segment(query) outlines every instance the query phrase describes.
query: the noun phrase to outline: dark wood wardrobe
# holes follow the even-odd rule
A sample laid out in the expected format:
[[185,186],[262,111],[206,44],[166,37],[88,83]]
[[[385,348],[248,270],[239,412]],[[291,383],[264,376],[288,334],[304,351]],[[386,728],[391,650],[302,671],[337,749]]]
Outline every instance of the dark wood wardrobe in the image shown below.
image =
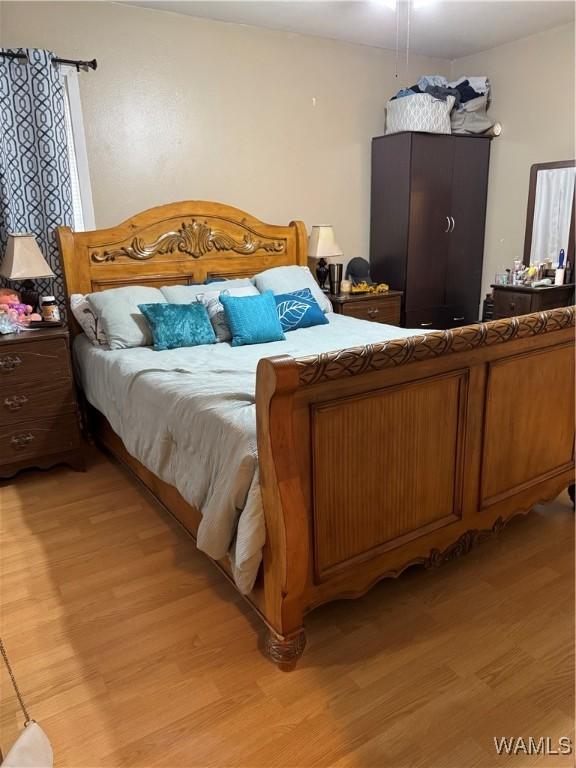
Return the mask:
[[490,145],[489,138],[407,132],[374,138],[372,142],[371,233],[370,255],[372,280],[389,283],[390,288],[403,291],[402,324],[408,327],[450,328],[477,321],[479,316]]

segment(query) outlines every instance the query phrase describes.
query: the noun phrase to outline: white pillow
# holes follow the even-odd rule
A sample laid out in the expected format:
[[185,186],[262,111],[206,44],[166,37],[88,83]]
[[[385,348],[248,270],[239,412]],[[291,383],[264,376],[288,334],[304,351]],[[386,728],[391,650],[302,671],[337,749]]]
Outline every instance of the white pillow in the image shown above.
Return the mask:
[[70,297],[70,307],[73,314],[89,341],[96,346],[104,347],[108,348],[108,341],[101,327],[98,319],[92,310],[84,294],[72,294]]
[[160,289],[168,302],[181,304],[190,303],[196,300],[199,295],[209,292],[217,292],[226,289],[230,290],[233,289],[247,287],[253,287],[252,281],[248,278],[241,278],[230,280],[220,280],[205,284],[183,285],[178,285],[164,286]]
[[[259,295],[259,290],[251,284],[244,287],[241,287],[222,290],[213,290],[197,296],[197,300],[203,303],[206,308],[218,342],[230,341],[232,337],[231,332],[226,319],[224,308],[219,298],[223,294],[234,296],[242,296]],[[210,287],[214,284],[210,284],[206,287]]]
[[297,291],[306,288],[310,289],[315,299],[324,313],[332,312],[332,305],[317,283],[308,267],[295,265],[272,268],[260,273],[254,277],[254,283],[261,293],[267,290],[272,290],[275,295]]
[[137,306],[146,303],[165,303],[166,299],[158,288],[143,286],[127,286],[90,294],[86,296],[89,305],[99,322],[101,328],[105,334],[111,349],[119,349],[143,346],[151,346],[153,342],[151,329],[146,319]]

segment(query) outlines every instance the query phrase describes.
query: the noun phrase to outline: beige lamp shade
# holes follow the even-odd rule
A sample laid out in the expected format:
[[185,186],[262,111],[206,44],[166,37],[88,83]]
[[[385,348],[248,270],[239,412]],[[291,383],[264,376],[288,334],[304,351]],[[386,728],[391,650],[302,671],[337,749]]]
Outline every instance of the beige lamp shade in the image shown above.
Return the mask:
[[309,257],[318,259],[343,256],[343,252],[336,240],[332,225],[319,225],[312,227],[309,239],[308,253]]
[[0,269],[0,275],[11,280],[20,280],[55,276],[49,265],[44,258],[33,234],[9,234],[6,251]]

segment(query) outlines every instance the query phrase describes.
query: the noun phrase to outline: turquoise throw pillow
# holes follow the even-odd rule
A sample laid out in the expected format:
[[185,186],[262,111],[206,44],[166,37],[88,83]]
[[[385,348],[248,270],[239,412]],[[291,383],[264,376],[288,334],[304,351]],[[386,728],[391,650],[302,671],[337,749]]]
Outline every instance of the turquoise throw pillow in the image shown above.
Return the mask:
[[305,288],[293,292],[275,295],[275,300],[277,307],[277,312],[284,332],[292,331],[297,329],[310,327],[322,324],[328,324],[329,321],[318,304],[309,288]]
[[236,346],[256,344],[274,341],[284,340],[285,338],[276,308],[276,303],[272,291],[267,291],[257,296],[249,296],[237,297],[229,295],[221,294],[220,298],[232,336],[231,346]]
[[137,305],[150,326],[153,337],[153,348],[157,351],[215,343],[216,339],[207,311],[203,304],[196,302],[188,304],[179,304],[163,303],[143,304]]

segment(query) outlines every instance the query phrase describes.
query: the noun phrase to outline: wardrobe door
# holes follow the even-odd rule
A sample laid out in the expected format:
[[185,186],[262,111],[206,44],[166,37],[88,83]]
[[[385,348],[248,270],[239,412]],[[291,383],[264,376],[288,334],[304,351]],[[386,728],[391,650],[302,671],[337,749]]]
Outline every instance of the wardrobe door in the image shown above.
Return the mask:
[[408,237],[408,220],[410,204],[410,179],[411,133],[401,133],[393,135],[378,137],[372,140],[371,220],[370,260],[372,277],[375,281],[388,283],[392,289],[404,291],[406,282],[406,260]]
[[406,312],[444,304],[445,282],[452,198],[453,136],[413,134],[412,139],[410,208],[407,275],[405,301]]
[[450,213],[453,219],[449,236],[449,248],[446,275],[446,305],[461,309],[460,313],[456,312],[456,317],[465,319],[455,324],[461,325],[478,321],[479,316],[483,255],[490,144],[490,140],[486,138],[455,137],[451,208]]

